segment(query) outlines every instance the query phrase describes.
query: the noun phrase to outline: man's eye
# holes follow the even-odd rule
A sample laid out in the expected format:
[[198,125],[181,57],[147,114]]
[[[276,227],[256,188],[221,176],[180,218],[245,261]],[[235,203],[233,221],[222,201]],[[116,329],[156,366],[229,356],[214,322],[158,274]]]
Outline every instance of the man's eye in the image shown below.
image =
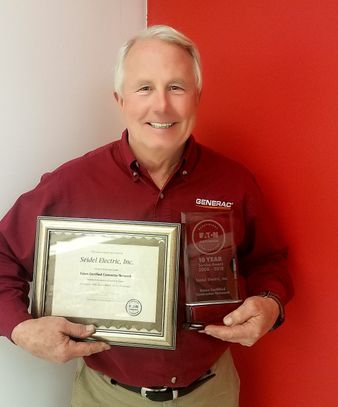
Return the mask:
[[169,88],[170,91],[180,94],[184,92],[184,88],[178,85],[170,85]]
[[138,91],[139,92],[147,92],[151,90],[150,86],[143,86],[139,88]]
[[171,84],[170,89],[175,91],[178,90],[182,90],[182,88],[180,86],[176,85],[172,85]]

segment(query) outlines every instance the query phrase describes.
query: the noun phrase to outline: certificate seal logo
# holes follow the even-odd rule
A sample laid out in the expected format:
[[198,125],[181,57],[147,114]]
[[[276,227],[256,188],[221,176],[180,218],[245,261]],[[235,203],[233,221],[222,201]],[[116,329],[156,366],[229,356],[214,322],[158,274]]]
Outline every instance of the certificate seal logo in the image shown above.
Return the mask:
[[211,254],[215,254],[223,248],[225,244],[225,232],[221,224],[214,220],[208,219],[210,220],[203,220],[197,223],[193,229],[192,234],[192,238],[194,246],[200,253],[209,255]]
[[125,307],[128,314],[132,316],[136,316],[140,314],[142,310],[142,305],[140,301],[136,299],[131,299],[126,303],[126,307]]

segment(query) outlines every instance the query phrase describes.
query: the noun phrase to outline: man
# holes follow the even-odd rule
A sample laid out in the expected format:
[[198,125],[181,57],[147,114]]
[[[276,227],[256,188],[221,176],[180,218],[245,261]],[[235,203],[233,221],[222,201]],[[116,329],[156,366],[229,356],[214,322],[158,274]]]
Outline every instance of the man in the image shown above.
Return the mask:
[[[101,406],[147,406],[151,405],[180,406],[237,406],[239,383],[228,347],[230,341],[250,346],[271,329],[282,322],[284,305],[292,295],[290,279],[285,267],[285,251],[273,236],[262,205],[260,193],[252,176],[244,167],[198,144],[191,135],[194,127],[202,83],[198,51],[190,40],[170,27],[154,25],[122,47],[116,69],[115,96],[125,121],[127,129],[120,140],[89,153],[62,166],[52,173],[45,175],[34,190],[22,196],[0,223],[0,269],[1,333],[23,348],[35,355],[51,361],[62,362],[78,357],[85,357],[85,363],[81,365],[75,381],[72,403],[72,407]],[[184,296],[182,260],[180,270],[177,334],[176,350],[167,350],[112,346],[99,342],[82,342],[74,340],[89,337],[96,328],[72,323],[63,318],[51,317],[32,319],[27,310],[28,282],[32,276],[36,216],[40,215],[91,218],[179,222],[181,212],[201,210],[199,206],[200,198],[230,203],[235,217],[235,237],[238,249],[239,268],[246,281],[248,297],[238,309],[225,316],[222,325],[208,325],[200,333],[183,329],[185,300]]]

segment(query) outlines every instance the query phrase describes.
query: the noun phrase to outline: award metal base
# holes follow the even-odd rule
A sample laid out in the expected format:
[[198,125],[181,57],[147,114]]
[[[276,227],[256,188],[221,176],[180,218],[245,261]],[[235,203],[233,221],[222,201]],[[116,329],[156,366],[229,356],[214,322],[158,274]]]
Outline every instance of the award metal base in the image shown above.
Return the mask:
[[205,325],[214,324],[220,325],[222,322],[224,317],[228,314],[234,310],[239,307],[243,300],[231,302],[226,303],[200,304],[186,304],[186,321],[183,328],[190,330],[199,330],[204,329]]

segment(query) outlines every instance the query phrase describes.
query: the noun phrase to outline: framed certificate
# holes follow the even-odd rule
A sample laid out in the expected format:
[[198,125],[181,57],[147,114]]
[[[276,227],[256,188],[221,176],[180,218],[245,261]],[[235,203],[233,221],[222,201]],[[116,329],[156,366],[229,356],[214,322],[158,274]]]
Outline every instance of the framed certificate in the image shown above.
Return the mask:
[[34,317],[51,316],[62,316],[73,322],[96,325],[97,330],[89,340],[101,340],[118,345],[174,349],[176,338],[176,326],[180,223],[139,222],[49,217],[39,217],[37,223],[33,289],[32,313]]

